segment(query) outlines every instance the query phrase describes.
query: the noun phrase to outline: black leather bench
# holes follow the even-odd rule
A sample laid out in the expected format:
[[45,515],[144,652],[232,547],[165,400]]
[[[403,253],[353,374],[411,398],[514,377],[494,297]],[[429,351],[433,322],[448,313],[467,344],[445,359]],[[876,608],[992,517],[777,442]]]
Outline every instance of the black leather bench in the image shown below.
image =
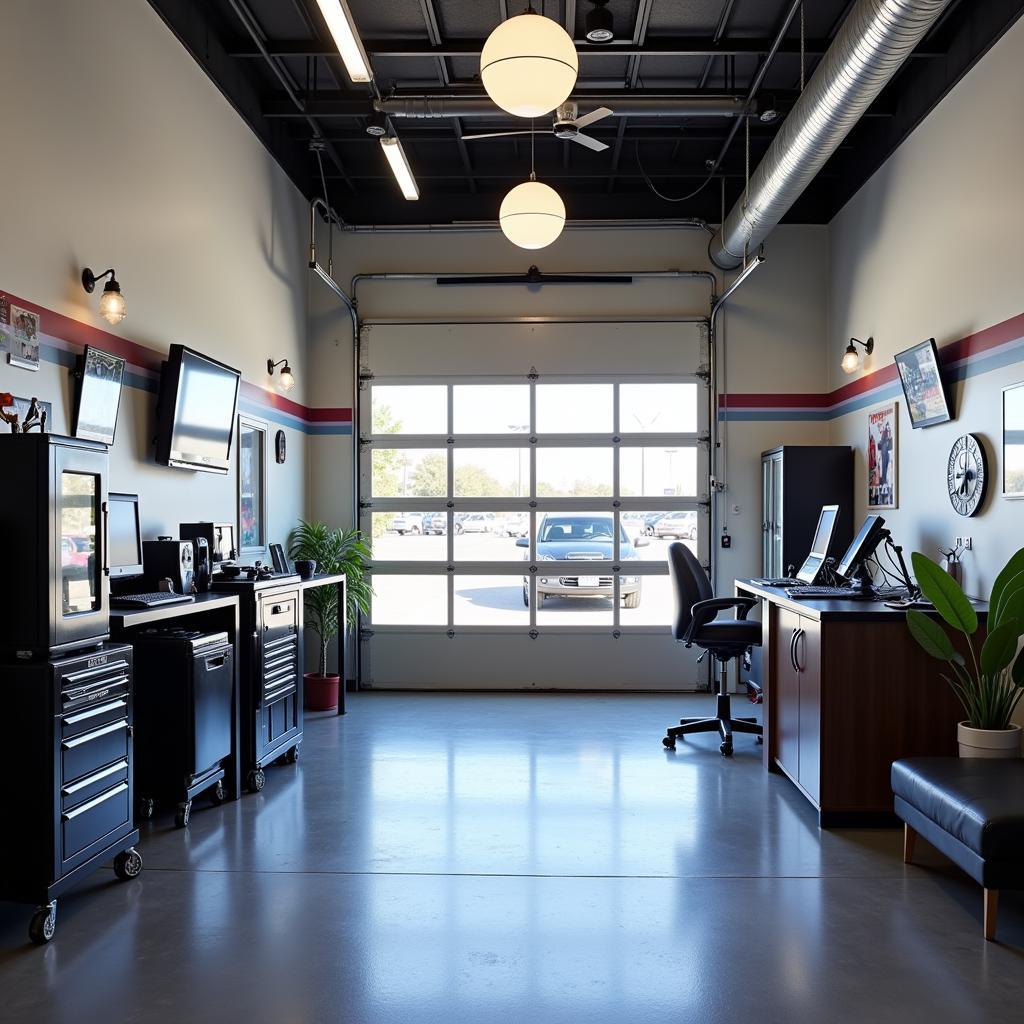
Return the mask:
[[1000,760],[936,757],[919,757],[899,760],[892,765],[891,774],[895,811],[905,824],[904,862],[911,862],[916,836],[921,835],[984,887],[984,938],[993,940],[996,930],[999,889],[1024,889],[1024,759]]

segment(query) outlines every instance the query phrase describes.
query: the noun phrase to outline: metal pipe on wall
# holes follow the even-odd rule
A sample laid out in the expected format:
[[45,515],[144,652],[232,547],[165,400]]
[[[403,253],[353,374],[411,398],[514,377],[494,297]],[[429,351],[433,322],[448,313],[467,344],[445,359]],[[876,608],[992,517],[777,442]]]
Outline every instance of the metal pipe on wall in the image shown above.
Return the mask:
[[744,252],[757,246],[778,223],[949,4],[950,0],[858,0],[752,176],[746,194],[737,201],[708,246],[712,263],[729,270],[740,265]]

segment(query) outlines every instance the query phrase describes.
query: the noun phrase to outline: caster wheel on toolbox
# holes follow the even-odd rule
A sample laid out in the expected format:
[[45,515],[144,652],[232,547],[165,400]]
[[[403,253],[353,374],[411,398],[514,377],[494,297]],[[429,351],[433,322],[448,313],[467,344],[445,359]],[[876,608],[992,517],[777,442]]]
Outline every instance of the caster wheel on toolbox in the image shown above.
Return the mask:
[[142,872],[143,862],[141,856],[134,848],[130,848],[116,856],[113,864],[115,873],[119,879],[126,881],[136,878]]
[[226,797],[224,786],[222,780],[219,780],[209,791],[211,801],[215,806],[223,803]]
[[178,805],[175,817],[175,828],[185,828],[189,823],[191,807],[191,801],[184,801]]
[[150,820],[154,815],[155,802],[153,798],[144,798],[140,801],[139,808],[139,815],[142,820]]
[[662,741],[664,746],[669,749],[675,749],[676,744],[673,738],[669,736],[665,736]]
[[251,792],[256,793],[261,792],[265,785],[265,774],[262,768],[257,768],[249,772],[247,780],[248,787]]
[[763,745],[764,739],[763,740],[763,735],[758,735],[756,738],[756,742],[759,744]]
[[293,764],[297,762],[299,758],[299,750],[297,746],[289,749],[285,755],[285,762]]
[[56,901],[51,901],[48,905],[39,907],[32,916],[29,927],[29,936],[31,941],[38,945],[46,944],[54,937],[56,920]]
[[720,752],[724,757],[728,757],[732,756],[733,752],[733,744],[724,742],[720,746]]

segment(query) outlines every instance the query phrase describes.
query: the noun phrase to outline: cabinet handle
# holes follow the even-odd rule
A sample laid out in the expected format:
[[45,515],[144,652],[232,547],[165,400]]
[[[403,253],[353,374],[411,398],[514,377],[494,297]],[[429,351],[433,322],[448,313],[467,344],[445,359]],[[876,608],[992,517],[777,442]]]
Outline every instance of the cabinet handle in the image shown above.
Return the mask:
[[793,629],[791,633],[791,638],[789,646],[789,653],[791,665],[795,673],[796,672],[800,672],[796,662],[795,649],[795,645],[799,629]]
[[794,638],[793,650],[794,658],[794,667],[798,673],[803,671],[803,668],[800,663],[799,658],[799,642],[805,635],[805,630],[801,628],[796,631]]
[[67,822],[72,820],[84,813],[102,804],[108,800],[125,792],[129,788],[126,782],[122,782],[116,787],[104,793],[69,812],[66,812],[61,815],[62,821]]

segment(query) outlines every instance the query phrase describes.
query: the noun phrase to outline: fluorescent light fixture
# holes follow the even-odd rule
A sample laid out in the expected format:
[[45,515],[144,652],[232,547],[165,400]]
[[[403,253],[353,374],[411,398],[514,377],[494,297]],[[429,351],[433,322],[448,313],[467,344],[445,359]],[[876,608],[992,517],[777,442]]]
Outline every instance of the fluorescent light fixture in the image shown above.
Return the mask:
[[354,83],[366,83],[371,81],[373,76],[369,61],[356,29],[352,15],[345,0],[316,0],[337,47],[348,74]]
[[420,195],[418,187],[399,139],[393,135],[379,139],[381,146],[405,199],[410,200],[418,200]]

